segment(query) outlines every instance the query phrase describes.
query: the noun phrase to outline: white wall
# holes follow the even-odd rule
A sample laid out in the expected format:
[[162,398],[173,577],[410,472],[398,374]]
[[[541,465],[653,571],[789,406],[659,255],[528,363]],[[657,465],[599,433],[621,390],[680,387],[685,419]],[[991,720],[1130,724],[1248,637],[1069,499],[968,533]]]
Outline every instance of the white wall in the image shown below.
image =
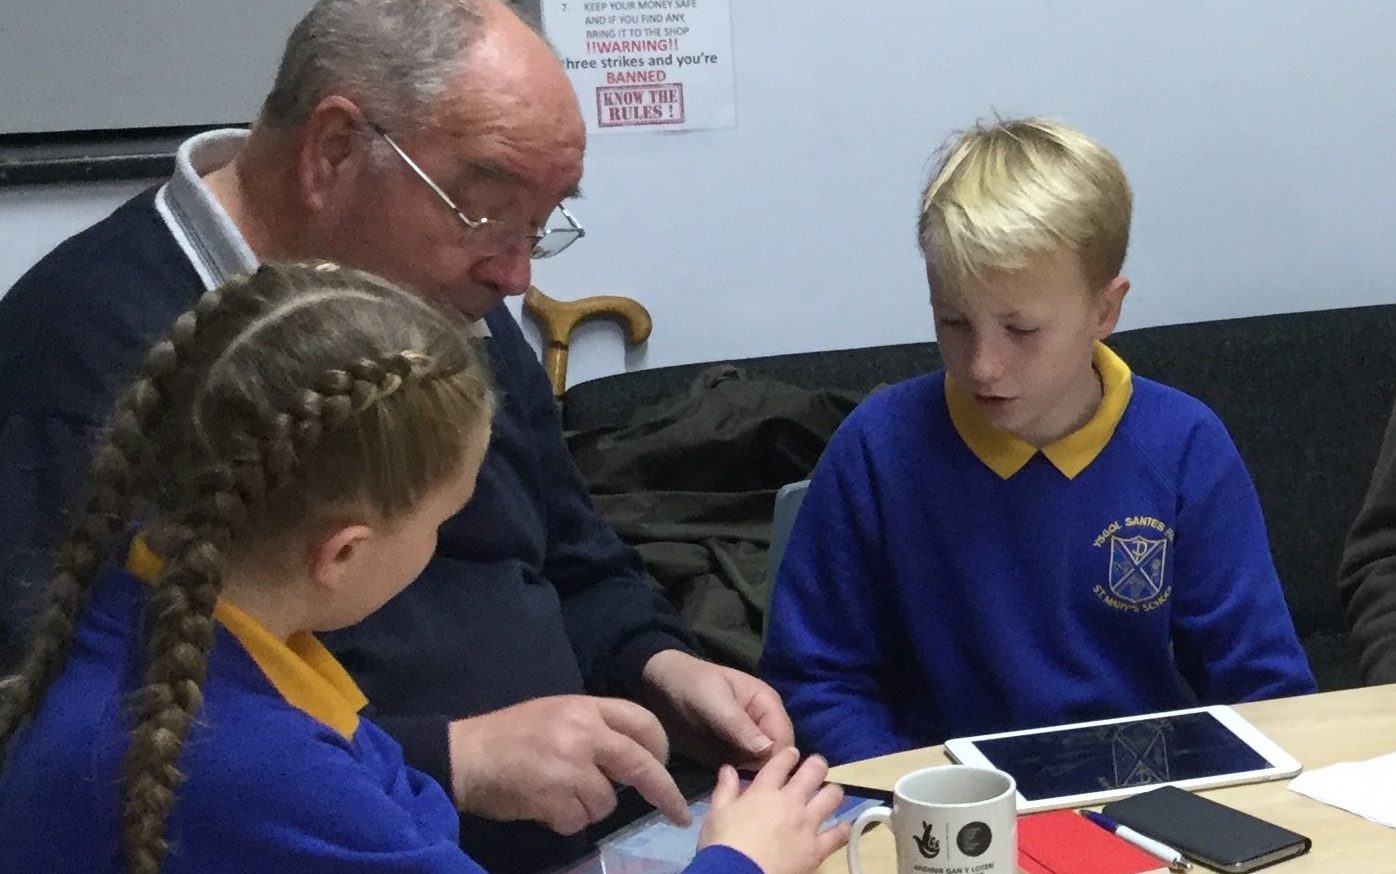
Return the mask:
[[[655,316],[655,334],[633,366],[920,340],[932,336],[919,258],[913,243],[916,200],[933,150],[949,132],[988,114],[1047,113],[1073,122],[1118,152],[1137,192],[1133,241],[1126,270],[1134,282],[1122,327],[1396,301],[1396,277],[1388,266],[1396,205],[1396,4],[1380,1],[1318,3],[1311,0],[1181,0],[1167,4],[1102,0],[930,2],[923,0],[863,0],[857,3],[732,0],[738,99],[737,129],[690,134],[596,136],[589,147],[586,196],[575,210],[593,232],[572,251],[539,267],[536,283],[555,297],[608,292],[638,296]],[[574,344],[574,379],[623,369],[616,332],[594,331]]]
[[[949,132],[987,114],[1047,113],[1074,122],[1119,153],[1137,193],[1134,239],[1126,270],[1133,282],[1123,327],[1396,301],[1396,280],[1385,266],[1396,206],[1396,52],[1396,5],[1378,0],[1179,0],[1171,4],[1083,0],[978,0],[974,3],[868,0],[855,4],[732,0],[739,127],[701,133],[597,135],[590,144],[584,199],[575,207],[590,235],[562,257],[538,265],[534,282],[556,298],[615,292],[640,298],[655,317],[655,333],[645,349],[625,355],[615,329],[594,325],[573,342],[572,382],[626,369],[753,355],[915,341],[932,336],[919,260],[913,241],[916,199],[931,153]],[[0,289],[41,251],[119,199],[114,187],[96,191],[0,189]]]
[[30,265],[68,236],[107,215],[121,203],[154,182],[136,181],[80,183],[0,188],[0,295],[4,294]]

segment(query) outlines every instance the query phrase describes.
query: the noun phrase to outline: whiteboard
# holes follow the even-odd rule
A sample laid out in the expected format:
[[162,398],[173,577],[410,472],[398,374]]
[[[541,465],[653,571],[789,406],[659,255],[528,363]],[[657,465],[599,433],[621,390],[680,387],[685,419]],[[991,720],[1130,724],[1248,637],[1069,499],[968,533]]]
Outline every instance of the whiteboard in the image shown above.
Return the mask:
[[[313,6],[311,0],[0,0],[0,135],[251,123],[272,84],[284,43],[295,23]],[[511,0],[524,15],[537,17],[538,0]]]
[[251,122],[273,81],[285,38],[313,0],[52,0],[0,0],[0,134],[187,126]]

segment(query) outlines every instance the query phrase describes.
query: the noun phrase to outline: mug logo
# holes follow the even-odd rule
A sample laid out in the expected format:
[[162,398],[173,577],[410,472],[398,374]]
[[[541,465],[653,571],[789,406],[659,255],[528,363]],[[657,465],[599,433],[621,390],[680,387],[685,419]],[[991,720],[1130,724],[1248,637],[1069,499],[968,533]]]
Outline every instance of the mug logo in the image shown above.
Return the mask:
[[981,855],[989,849],[992,844],[992,832],[989,826],[984,822],[976,821],[967,824],[961,828],[956,837],[956,843],[961,852],[970,857],[976,857]]
[[932,824],[923,821],[923,834],[919,837],[912,837],[918,850],[924,858],[929,859],[935,858],[940,853],[940,844],[938,840],[931,836]]

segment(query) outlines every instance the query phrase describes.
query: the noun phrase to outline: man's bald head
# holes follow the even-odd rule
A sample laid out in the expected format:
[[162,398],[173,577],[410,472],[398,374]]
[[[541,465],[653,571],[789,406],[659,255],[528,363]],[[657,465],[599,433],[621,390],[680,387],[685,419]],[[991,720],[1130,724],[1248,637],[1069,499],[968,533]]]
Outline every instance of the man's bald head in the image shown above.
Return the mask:
[[274,85],[262,108],[261,124],[284,131],[306,122],[323,99],[334,94],[350,99],[379,124],[402,132],[427,127],[437,100],[455,84],[482,34],[491,27],[528,30],[536,43],[543,41],[499,0],[319,0],[299,22],[287,40]]
[[[258,255],[274,258],[328,258],[373,272],[451,304],[471,318],[481,318],[505,297],[528,289],[533,233],[550,224],[558,203],[576,194],[582,172],[585,129],[573,89],[547,41],[500,0],[320,0],[291,35],[275,86],[239,160],[236,183],[210,179]],[[503,249],[472,229],[488,223],[494,229],[516,229]],[[442,192],[453,201],[456,214],[441,201]]]

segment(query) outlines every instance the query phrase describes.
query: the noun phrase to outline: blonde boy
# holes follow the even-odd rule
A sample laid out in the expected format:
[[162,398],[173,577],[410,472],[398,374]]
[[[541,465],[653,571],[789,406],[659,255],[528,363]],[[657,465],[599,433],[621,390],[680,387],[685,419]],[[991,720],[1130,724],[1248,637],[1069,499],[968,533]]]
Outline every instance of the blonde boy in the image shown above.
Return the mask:
[[802,742],[837,764],[968,734],[1312,691],[1315,686],[1278,584],[1254,487],[1223,425],[1203,403],[1139,376],[1102,343],[1115,327],[1130,282],[1120,274],[1128,242],[1132,195],[1116,157],[1083,134],[1059,122],[1031,118],[977,126],[948,144],[923,194],[918,236],[927,262],[936,334],[946,369],[877,392],[852,414],[829,443],[805,500],[777,580],[762,671],[784,697]]

